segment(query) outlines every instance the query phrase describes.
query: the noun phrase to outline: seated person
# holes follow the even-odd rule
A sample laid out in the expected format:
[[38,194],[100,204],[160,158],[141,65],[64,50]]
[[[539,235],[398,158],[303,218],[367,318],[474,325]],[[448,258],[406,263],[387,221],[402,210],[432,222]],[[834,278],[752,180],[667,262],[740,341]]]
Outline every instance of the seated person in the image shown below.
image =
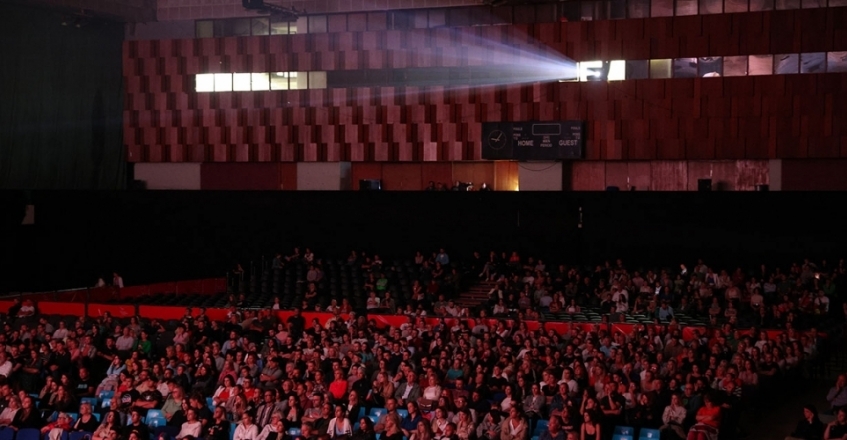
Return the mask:
[[786,437],[787,440],[819,440],[823,438],[824,430],[824,425],[820,420],[815,406],[811,405],[805,405],[803,411],[803,418],[797,422],[797,426],[790,436]]
[[847,438],[847,409],[841,408],[836,413],[836,420],[827,425],[823,439],[826,440],[842,440]]

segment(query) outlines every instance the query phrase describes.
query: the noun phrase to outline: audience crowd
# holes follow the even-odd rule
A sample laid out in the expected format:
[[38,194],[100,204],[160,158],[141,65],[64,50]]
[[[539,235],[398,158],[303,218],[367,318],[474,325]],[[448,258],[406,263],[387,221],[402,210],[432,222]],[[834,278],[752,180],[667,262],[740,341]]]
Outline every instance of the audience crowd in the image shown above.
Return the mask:
[[[477,254],[462,264],[464,275],[495,281],[490,303],[477,312],[514,318],[491,326],[483,319],[471,327],[466,320],[449,319],[453,311],[444,290],[416,287],[405,309],[409,321],[396,328],[380,328],[366,313],[331,305],[332,319],[308,322],[298,310],[282,322],[272,309],[250,310],[248,304],[233,303],[225,323],[209,319],[203,310],[188,310],[178,323],[136,318],[121,321],[106,314],[96,320],[48,318],[17,304],[10,309],[0,339],[0,425],[12,430],[35,428],[51,440],[73,431],[99,440],[164,438],[224,440],[376,440],[530,440],[611,439],[615,433],[653,432],[667,439],[730,440],[746,435],[737,428],[744,408],[784,395],[781,387],[795,379],[817,373],[828,346],[819,331],[824,324],[830,338],[842,329],[845,316],[838,287],[846,265],[805,262],[786,269],[761,267],[749,272],[716,270],[701,262],[675,270],[630,270],[620,261],[587,271],[563,266],[548,268],[542,261],[493,253],[486,259]],[[614,317],[640,312],[656,319],[652,324],[635,324],[631,333],[616,332],[605,322],[559,334],[544,327],[530,331],[525,322],[540,311],[565,314],[596,305]],[[842,376],[828,397],[838,418],[816,438],[797,436],[809,440],[840,438],[845,432],[846,378]],[[427,259],[419,253],[412,264],[422,268],[419,287],[443,280],[431,272],[450,273],[455,266],[443,249]],[[711,318],[711,325],[685,341],[674,311]],[[352,260],[374,275],[368,290],[379,291],[385,264]],[[280,257],[273,262],[276,270],[299,258],[319,268],[319,260],[309,250],[304,256]],[[423,317],[439,316],[435,323]]]

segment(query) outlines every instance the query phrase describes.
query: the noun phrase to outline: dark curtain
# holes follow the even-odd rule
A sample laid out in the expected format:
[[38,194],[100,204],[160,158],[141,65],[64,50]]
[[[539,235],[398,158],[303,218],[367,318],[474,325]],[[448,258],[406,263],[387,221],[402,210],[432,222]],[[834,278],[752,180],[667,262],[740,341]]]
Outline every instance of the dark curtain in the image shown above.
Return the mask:
[[0,4],[0,118],[0,188],[25,189],[122,189],[125,185],[125,156],[122,141],[122,56],[123,24],[103,21],[87,21],[76,27],[73,17],[63,26],[63,15],[55,11]]

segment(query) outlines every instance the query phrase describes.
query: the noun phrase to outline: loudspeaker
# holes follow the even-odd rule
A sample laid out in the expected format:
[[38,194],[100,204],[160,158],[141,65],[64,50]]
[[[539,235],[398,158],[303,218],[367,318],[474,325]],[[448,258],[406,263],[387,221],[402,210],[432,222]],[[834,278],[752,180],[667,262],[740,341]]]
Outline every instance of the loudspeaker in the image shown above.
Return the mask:
[[712,189],[712,179],[698,179],[698,191],[704,191],[704,192],[713,190]]
[[382,190],[381,185],[381,181],[374,179],[363,179],[359,181],[359,191],[378,191]]
[[761,185],[756,185],[756,191],[763,192],[768,192],[769,190],[769,185],[765,184],[759,184]]

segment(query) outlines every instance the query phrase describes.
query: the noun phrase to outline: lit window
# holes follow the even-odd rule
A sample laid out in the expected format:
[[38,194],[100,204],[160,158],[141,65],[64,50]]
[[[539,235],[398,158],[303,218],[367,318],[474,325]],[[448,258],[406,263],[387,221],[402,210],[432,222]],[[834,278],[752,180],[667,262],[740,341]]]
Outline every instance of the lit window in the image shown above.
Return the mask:
[[700,57],[699,60],[699,77],[716,77],[723,76],[723,57]]
[[304,72],[289,72],[289,88],[293,90],[308,89],[308,75]]
[[247,73],[237,73],[233,75],[233,85],[232,89],[235,91],[251,91],[251,74]]
[[827,72],[843,72],[847,71],[847,52],[829,52],[827,55]]
[[308,76],[309,86],[310,89],[323,89],[327,87],[327,77],[326,72],[309,72]]
[[270,90],[289,90],[289,72],[275,72],[270,75]]
[[671,73],[672,59],[656,59],[654,60],[650,60],[650,78],[656,79],[657,78],[671,78]]
[[622,60],[612,60],[610,64],[608,75],[608,80],[622,80],[626,79],[626,62]]
[[692,78],[698,76],[698,58],[678,58],[673,60],[673,78]]
[[801,54],[800,67],[800,73],[824,73],[826,68],[826,54],[822,52],[820,53],[807,53]]
[[774,56],[774,74],[797,74],[799,71],[799,54],[782,54]]
[[251,89],[255,91],[263,91],[270,90],[269,73],[251,73]]
[[210,92],[214,91],[214,74],[199,74],[195,76],[195,90],[198,92]]
[[773,55],[749,55],[748,74],[751,75],[773,75]]
[[603,61],[587,61],[578,63],[579,81],[585,82],[586,81],[597,81],[602,79],[603,72],[602,71],[603,65]]
[[218,92],[227,91],[232,91],[232,74],[214,74],[214,91]]
[[737,76],[747,76],[747,70],[748,56],[730,56],[728,57],[724,57],[723,68],[723,75],[728,77]]

